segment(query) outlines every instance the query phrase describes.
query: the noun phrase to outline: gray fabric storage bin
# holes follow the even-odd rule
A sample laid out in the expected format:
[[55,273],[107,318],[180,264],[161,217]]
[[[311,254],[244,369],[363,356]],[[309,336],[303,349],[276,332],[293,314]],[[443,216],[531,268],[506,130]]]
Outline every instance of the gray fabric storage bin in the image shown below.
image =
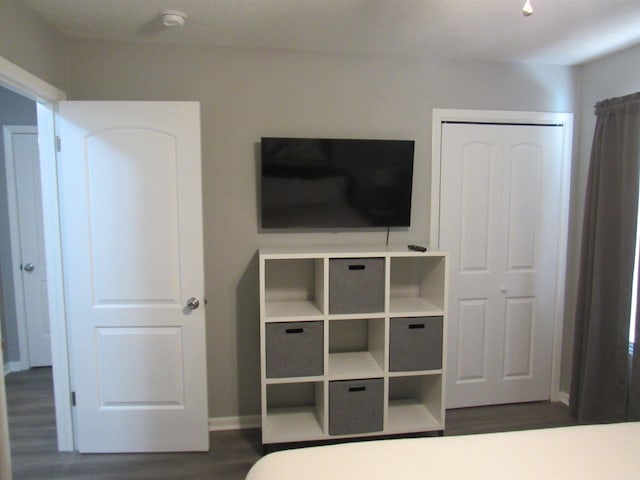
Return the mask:
[[329,314],[338,314],[384,312],[385,263],[384,258],[340,258],[329,260]]
[[443,328],[443,316],[434,317],[394,318],[390,319],[389,345],[389,371],[395,371],[433,370],[442,368]]
[[353,434],[379,431],[383,431],[383,420],[384,386],[382,378],[340,381],[329,381],[329,435]]
[[323,375],[323,367],[324,334],[322,321],[313,321],[311,322],[293,322],[271,323],[266,324],[265,344],[266,352],[266,378],[272,378],[308,376]]

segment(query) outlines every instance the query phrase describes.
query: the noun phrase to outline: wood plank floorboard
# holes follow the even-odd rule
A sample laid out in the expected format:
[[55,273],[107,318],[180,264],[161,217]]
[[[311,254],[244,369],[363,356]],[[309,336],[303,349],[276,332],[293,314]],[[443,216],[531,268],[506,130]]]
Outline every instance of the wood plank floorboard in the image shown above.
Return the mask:
[[[94,455],[90,454],[62,453],[57,451],[51,368],[38,368],[23,372],[12,373],[5,377],[7,397],[14,480],[64,479],[69,480],[121,480],[170,479],[193,480],[199,479],[218,480],[243,480],[250,467],[262,456],[260,429],[214,432],[210,434],[210,451],[205,453],[111,454]],[[459,409],[447,411],[445,436],[564,426],[577,424],[576,420],[569,416],[568,409],[564,404],[547,402],[531,403]]]

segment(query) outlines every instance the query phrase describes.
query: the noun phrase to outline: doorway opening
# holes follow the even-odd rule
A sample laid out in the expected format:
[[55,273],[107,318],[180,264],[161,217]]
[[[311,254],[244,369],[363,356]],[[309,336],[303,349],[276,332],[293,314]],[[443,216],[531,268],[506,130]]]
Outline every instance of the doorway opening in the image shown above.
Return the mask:
[[[41,379],[36,382],[38,391],[37,402],[53,406],[54,400],[51,373],[51,345],[47,298],[42,211],[37,134],[37,102],[0,86],[0,126],[3,133],[0,139],[0,222],[5,228],[0,229],[0,294],[2,309],[0,316],[0,325],[4,346],[2,350],[3,375],[11,391],[11,397],[25,399],[29,396],[28,388],[19,376],[24,372]],[[20,423],[14,402],[8,409],[10,437],[15,438],[16,422]],[[46,425],[29,423],[27,428],[40,430]],[[55,439],[55,422],[51,421],[53,433]]]
[[[69,400],[70,380],[68,363],[69,359],[66,332],[60,229],[54,120],[54,113],[57,103],[66,99],[66,94],[60,90],[5,59],[0,56],[0,87],[26,98],[35,104],[38,133],[38,144],[41,181],[42,211],[47,284],[45,293],[48,300],[49,323],[51,330],[51,357],[56,430],[57,446],[59,451],[73,451],[74,447],[72,408]],[[0,404],[0,413],[4,415],[7,406]],[[3,363],[3,375],[1,380],[4,384],[4,360]]]
[[51,367],[51,348],[46,285],[46,264],[44,256],[44,244],[37,127],[36,102],[0,86],[0,125],[2,129],[0,159],[4,181],[0,182],[0,222],[7,227],[0,232],[0,294],[2,298],[1,325],[5,342],[3,357],[4,374],[25,370],[34,367]]

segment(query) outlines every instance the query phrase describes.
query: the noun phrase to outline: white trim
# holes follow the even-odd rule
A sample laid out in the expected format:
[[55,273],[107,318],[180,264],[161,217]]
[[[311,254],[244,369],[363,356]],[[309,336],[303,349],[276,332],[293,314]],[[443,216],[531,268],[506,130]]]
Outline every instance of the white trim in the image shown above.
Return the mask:
[[54,113],[48,106],[37,103],[38,138],[39,146],[43,225],[47,274],[48,308],[51,335],[52,365],[58,446],[59,451],[74,451],[73,414],[70,398],[72,389],[70,373],[70,362],[65,305],[64,281],[62,263],[61,232],[60,222]]
[[560,198],[560,230],[558,238],[558,256],[556,286],[555,323],[554,327],[552,369],[551,388],[551,400],[556,401],[560,399],[561,367],[562,362],[563,326],[566,301],[566,274],[568,250],[569,220],[571,196],[571,184],[573,137],[573,114],[558,114],[559,123],[563,124],[563,142],[562,179]]
[[11,268],[13,280],[16,320],[18,337],[18,345],[20,370],[27,370],[31,367],[28,346],[28,334],[25,307],[25,296],[24,287],[20,265],[22,261],[20,235],[20,231],[15,164],[12,136],[16,134],[37,134],[37,126],[4,125],[3,130],[5,157],[5,167],[9,225],[11,261]]
[[10,62],[4,58],[0,56],[0,85],[34,100],[47,103],[55,103],[66,99],[66,94],[60,90],[44,81],[18,66]]
[[5,364],[4,365],[4,376],[6,376],[11,373],[18,372],[25,370],[26,369],[23,369],[20,362],[9,362]]
[[250,415],[248,416],[215,417],[209,418],[209,431],[216,431],[235,430],[256,428],[260,428],[261,424],[261,415]]
[[558,237],[558,257],[556,285],[557,299],[555,306],[551,379],[550,384],[550,399],[558,402],[561,398],[560,387],[563,321],[564,317],[567,244],[569,225],[570,187],[572,163],[573,113],[499,111],[461,110],[454,109],[433,109],[432,130],[432,144],[431,203],[429,245],[434,248],[439,248],[441,152],[442,123],[446,121],[497,123],[554,124],[563,125],[563,147],[560,216],[560,229]]
[[60,90],[5,59],[0,56],[0,85],[38,102],[37,106],[42,194],[48,294],[52,349],[52,359],[56,424],[58,439],[58,450],[63,451],[73,451],[74,447],[72,415],[72,409],[69,399],[70,385],[69,356],[66,329],[66,319],[64,307],[64,292],[62,270],[62,255],[60,247],[60,219],[58,205],[58,192],[55,144],[54,111],[58,102],[66,99],[66,94]]
[[560,390],[558,397],[558,401],[566,405],[567,406],[569,406],[570,398],[570,397],[569,393],[561,391]]

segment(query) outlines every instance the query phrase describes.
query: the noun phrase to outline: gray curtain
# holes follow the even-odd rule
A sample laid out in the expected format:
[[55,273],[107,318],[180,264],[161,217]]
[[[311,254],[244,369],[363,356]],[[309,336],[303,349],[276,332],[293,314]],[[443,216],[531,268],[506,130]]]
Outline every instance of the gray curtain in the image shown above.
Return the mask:
[[[636,333],[636,344],[632,359],[632,369],[629,390],[629,399],[627,420],[634,421],[640,421],[640,346],[637,341],[638,336]],[[640,319],[636,318],[636,325],[640,325]],[[638,331],[639,327],[636,327],[636,331]]]
[[[630,371],[629,350],[629,332],[637,216],[640,166],[640,92],[628,96],[601,101],[594,107],[597,119],[592,147],[586,196],[578,293],[576,310],[572,380],[570,399],[571,412],[582,422],[600,422],[625,421],[640,412],[638,386],[640,370]],[[637,348],[633,364],[639,365]]]

